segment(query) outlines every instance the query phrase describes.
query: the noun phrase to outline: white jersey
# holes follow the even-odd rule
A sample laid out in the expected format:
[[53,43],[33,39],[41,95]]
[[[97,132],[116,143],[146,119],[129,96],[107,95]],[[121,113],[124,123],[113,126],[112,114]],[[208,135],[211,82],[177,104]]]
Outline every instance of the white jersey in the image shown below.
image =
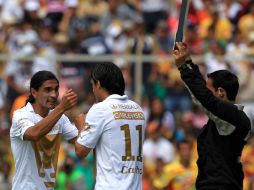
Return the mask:
[[130,101],[126,95],[121,96],[115,94],[108,97],[102,102],[96,104],[88,111],[86,118],[86,128],[80,135],[77,142],[82,145],[89,148],[96,148],[96,160],[97,172],[95,190],[111,190],[115,189],[120,190],[142,190],[142,184],[143,163],[142,154],[142,147],[144,138],[146,123],[143,111],[139,105],[132,101]]
[[28,102],[26,106],[14,112],[14,115],[12,121],[12,125],[10,131],[11,147],[14,159],[15,165],[15,172],[13,180],[12,190],[53,190],[55,186],[58,155],[62,135],[66,140],[72,139],[78,135],[78,131],[74,125],[70,123],[69,119],[64,115],[60,118],[56,124],[49,133],[37,141],[27,141],[23,140],[24,133],[29,127],[33,126],[38,122],[43,119],[40,115],[35,113],[31,104]]

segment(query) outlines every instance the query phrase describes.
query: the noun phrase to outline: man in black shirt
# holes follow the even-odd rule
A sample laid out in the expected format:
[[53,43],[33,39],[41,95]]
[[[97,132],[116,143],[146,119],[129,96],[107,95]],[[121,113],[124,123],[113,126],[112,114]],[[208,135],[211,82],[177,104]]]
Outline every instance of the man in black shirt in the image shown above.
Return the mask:
[[197,140],[198,148],[198,159],[197,163],[198,167],[198,176],[196,182],[196,186],[197,190],[243,190],[243,176],[242,165],[240,161],[242,150],[250,133],[251,125],[250,120],[244,112],[243,110],[243,106],[234,104],[238,92],[239,86],[238,80],[236,76],[227,70],[221,70],[208,74],[208,78],[207,83],[203,78],[199,70],[198,66],[194,64],[190,58],[189,48],[185,43],[177,42],[175,49],[172,54],[175,60],[175,63],[179,70],[182,78],[192,97],[194,102],[201,106],[207,114],[209,118],[208,122],[203,128]]

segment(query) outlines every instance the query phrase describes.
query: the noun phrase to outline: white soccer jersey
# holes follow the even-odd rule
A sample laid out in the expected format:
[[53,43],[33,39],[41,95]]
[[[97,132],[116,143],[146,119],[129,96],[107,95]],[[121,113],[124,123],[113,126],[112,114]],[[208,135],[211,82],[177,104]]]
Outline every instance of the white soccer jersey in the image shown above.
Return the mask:
[[56,173],[58,156],[59,149],[62,135],[66,140],[72,139],[78,135],[78,131],[74,125],[70,123],[69,119],[64,115],[60,118],[56,124],[49,133],[38,141],[27,141],[23,140],[23,136],[25,132],[29,127],[33,126],[42,119],[43,119],[40,115],[35,113],[31,104],[29,102],[26,106],[14,112],[10,133],[11,143],[11,147],[15,163],[15,174],[14,174],[12,190],[53,190],[55,186]]
[[122,96],[116,95],[114,94],[105,99],[104,101],[96,104],[88,111],[86,118],[86,128],[80,135],[77,142],[82,145],[89,148],[96,148],[96,160],[97,172],[95,189],[98,190],[142,190],[142,175],[143,171],[142,148],[144,138],[146,123],[143,112],[140,106],[134,102],[129,100],[126,95]]

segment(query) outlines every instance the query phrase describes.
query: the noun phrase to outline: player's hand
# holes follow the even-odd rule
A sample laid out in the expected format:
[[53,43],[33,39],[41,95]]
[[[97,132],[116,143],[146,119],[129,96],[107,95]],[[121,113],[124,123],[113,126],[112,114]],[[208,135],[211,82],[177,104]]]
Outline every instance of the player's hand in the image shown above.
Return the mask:
[[186,60],[190,59],[190,51],[187,45],[188,44],[186,44],[182,42],[176,42],[175,47],[175,48],[172,53],[172,57],[173,56],[175,61],[174,61],[176,66],[179,68],[182,64],[184,64]]
[[78,129],[80,132],[85,126],[85,124],[86,114],[82,113],[80,114],[74,118],[74,123],[75,125]]
[[59,105],[64,111],[66,111],[70,109],[76,105],[77,103],[77,95],[72,89],[68,89],[63,96],[61,101]]

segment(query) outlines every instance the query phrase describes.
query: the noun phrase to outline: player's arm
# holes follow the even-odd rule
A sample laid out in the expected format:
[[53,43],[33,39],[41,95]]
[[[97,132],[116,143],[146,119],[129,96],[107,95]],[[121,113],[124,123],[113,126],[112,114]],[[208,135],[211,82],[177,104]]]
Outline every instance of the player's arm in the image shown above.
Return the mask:
[[80,158],[84,158],[88,155],[91,150],[92,149],[79,144],[77,141],[75,144],[75,149],[76,155]]
[[[91,149],[79,144],[79,143],[76,142],[77,138],[76,137],[74,142],[75,144],[75,149],[76,155],[80,158],[85,158],[89,153]],[[80,134],[85,128],[85,121],[86,115],[82,113],[80,114],[76,117],[75,117],[74,121],[75,125],[77,128],[79,132],[79,135],[77,136],[80,136]]]
[[72,1],[74,0],[70,0],[66,1],[66,3],[67,8],[64,12],[62,19],[59,24],[58,27],[59,31],[62,32],[66,32],[70,23],[71,20],[75,14],[76,8],[78,4],[78,1],[76,0]]
[[[82,113],[81,113],[74,118],[74,123],[78,131],[78,133],[79,135],[84,128],[85,124],[85,122],[86,114]],[[70,142],[68,143],[75,144],[76,141],[78,137],[78,134],[77,136],[67,141]]]
[[[88,155],[91,150],[92,149],[85,147],[87,146],[80,145],[77,141],[75,144],[75,149],[76,155],[80,158],[84,158]],[[84,130],[85,130],[85,120],[86,116],[85,114],[81,114],[79,115],[75,118],[74,122],[79,131],[79,135],[80,137],[80,133]]]
[[[36,141],[38,140],[48,133],[54,126],[61,117],[65,111],[66,111],[73,107],[77,102],[77,97],[76,93],[69,89],[64,95],[61,102],[60,103],[53,111],[49,113],[49,115],[44,118],[40,121],[34,125],[28,128],[25,132],[23,138],[25,140]],[[19,123],[20,125],[25,124],[25,122],[20,121]]]
[[97,144],[98,141],[102,134],[104,129],[103,124],[106,112],[106,108],[102,106],[95,104],[90,109],[85,117],[81,117],[79,121],[77,122],[76,122],[78,126],[82,126],[79,131],[79,135],[75,144],[75,151],[77,156],[81,158],[83,158],[87,156],[92,149],[94,149]]

